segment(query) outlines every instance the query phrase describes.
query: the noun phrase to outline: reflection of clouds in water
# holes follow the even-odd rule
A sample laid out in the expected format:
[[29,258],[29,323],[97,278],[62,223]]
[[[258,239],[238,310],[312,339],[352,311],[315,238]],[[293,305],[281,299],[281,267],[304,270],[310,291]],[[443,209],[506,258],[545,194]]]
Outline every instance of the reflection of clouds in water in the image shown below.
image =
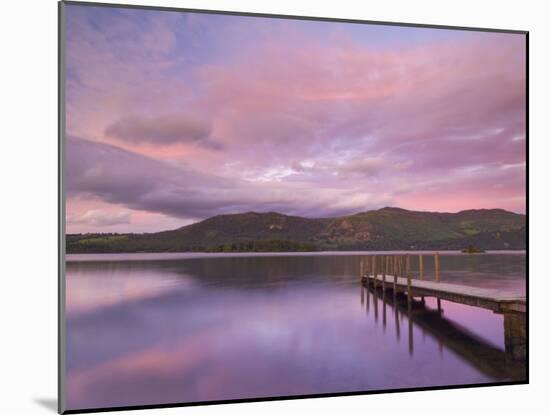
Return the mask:
[[[292,291],[279,290],[268,295],[257,291],[226,290],[222,292],[172,295],[167,301],[146,299],[141,302],[142,314],[149,316],[143,325],[118,327],[120,337],[127,343],[119,354],[106,356],[92,365],[68,372],[69,404],[73,407],[127,405],[204,400],[331,392],[466,382],[486,379],[473,369],[462,363],[451,353],[422,364],[424,374],[419,374],[410,363],[406,347],[393,338],[393,319],[388,319],[387,336],[383,336],[380,324],[369,319],[359,305],[357,290],[343,287],[336,289],[323,286],[293,287]],[[428,336],[417,348],[419,356],[437,355],[437,343]],[[101,338],[81,345],[79,353],[96,355],[102,346]],[[109,322],[102,326],[88,327],[90,331],[105,332]],[[141,340],[147,332],[147,341]]]
[[124,273],[117,270],[72,271],[69,267],[67,274],[66,283],[66,309],[68,313],[87,312],[115,305],[122,302],[139,300],[145,298],[154,297],[174,289],[190,289],[193,285],[192,279],[184,277],[180,274],[173,274],[166,272],[156,272],[152,270],[134,270],[129,273]]
[[[175,396],[185,383],[185,378],[202,366],[206,356],[210,353],[207,330],[199,336],[195,336],[179,344],[174,344],[169,347],[154,347],[125,355],[70,375],[68,386],[69,407],[112,406],[145,403],[170,402],[169,396]],[[157,397],[157,401],[143,400],[153,395]],[[182,376],[182,382],[177,382],[178,375]],[[97,396],[101,396],[101,403],[97,402]]]
[[[264,396],[272,394],[316,393],[311,373],[304,376],[292,376],[293,368],[298,366],[301,359],[314,354],[313,361],[319,359],[319,349],[315,354],[315,344],[319,343],[317,336],[322,335],[334,345],[338,344],[339,338],[332,336],[330,332],[323,334],[321,325],[316,318],[324,307],[322,303],[309,303],[305,310],[297,295],[286,295],[268,298],[262,295],[254,295],[249,299],[231,294],[217,297],[209,316],[198,331],[184,329],[191,325],[188,320],[201,319],[192,315],[180,321],[180,326],[169,331],[155,333],[160,336],[152,346],[139,349],[75,372],[69,376],[69,400],[80,405],[97,405],[97,399],[102,399],[101,405],[133,404],[242,397]],[[327,322],[346,320],[355,304],[350,304],[348,295],[340,295],[337,301],[340,305],[338,311],[331,314]],[[345,356],[325,356],[331,360],[345,360],[357,355],[361,342],[340,345]],[[182,315],[187,315],[187,307],[182,305],[180,309]],[[131,330],[125,334],[130,338],[138,334]],[[151,321],[152,325],[160,325],[159,321]],[[93,353],[94,346],[88,351]]]
[[[411,359],[407,347],[406,317],[401,327],[401,340],[397,339],[393,311],[388,307],[387,328],[382,327],[383,309],[380,301],[378,321],[374,322],[372,298],[369,316],[360,304],[357,257],[331,257],[326,256],[185,259],[177,261],[139,261],[68,263],[68,279],[74,299],[67,318],[67,367],[68,403],[71,408],[162,403],[316,393],[483,382],[492,380],[448,349],[440,355],[436,339],[414,327],[415,353]],[[458,305],[445,305],[445,314],[498,346],[502,340],[502,317]],[[455,279],[482,279],[491,284],[514,279],[499,272],[500,260],[488,256],[478,260],[494,272],[464,271],[458,266],[467,259],[458,256],[450,268]],[[513,268],[522,266],[524,259],[515,256],[506,259]]]

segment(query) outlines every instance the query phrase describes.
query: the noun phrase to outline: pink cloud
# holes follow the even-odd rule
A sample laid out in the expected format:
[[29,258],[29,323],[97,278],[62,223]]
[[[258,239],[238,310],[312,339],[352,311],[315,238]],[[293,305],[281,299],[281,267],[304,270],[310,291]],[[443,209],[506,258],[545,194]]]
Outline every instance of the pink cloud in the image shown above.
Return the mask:
[[[68,131],[89,140],[114,144],[122,149],[166,163],[177,170],[227,179],[232,187],[225,190],[242,199],[231,200],[232,206],[262,211],[274,207],[283,212],[317,216],[356,211],[392,204],[419,210],[457,210],[478,207],[499,207],[521,212],[525,210],[525,180],[503,180],[498,174],[505,166],[525,163],[525,44],[523,35],[484,33],[472,33],[397,47],[378,47],[360,42],[348,33],[327,26],[327,35],[318,37],[302,29],[299,22],[258,23],[253,40],[246,36],[247,26],[222,27],[216,41],[217,52],[197,64],[184,64],[192,59],[177,49],[182,40],[175,35],[182,22],[160,20],[144,28],[142,37],[120,41],[115,35],[134,32],[137,28],[127,21],[112,33],[101,34],[90,27],[70,41],[68,59],[78,74],[78,82],[71,78],[68,89]],[[174,209],[159,211],[125,200],[95,194],[105,202],[147,214],[172,216]],[[319,202],[338,198],[339,204],[328,203],[325,209],[310,203],[298,208],[296,190],[309,196],[313,189]],[[189,42],[201,46],[201,37],[189,31]],[[167,189],[161,193],[175,199],[166,205],[175,205],[178,196]],[[190,127],[189,119],[200,119],[204,128]],[[199,205],[187,191],[189,206]],[[132,212],[132,222],[137,225],[138,216]],[[213,213],[212,203],[203,215]]]

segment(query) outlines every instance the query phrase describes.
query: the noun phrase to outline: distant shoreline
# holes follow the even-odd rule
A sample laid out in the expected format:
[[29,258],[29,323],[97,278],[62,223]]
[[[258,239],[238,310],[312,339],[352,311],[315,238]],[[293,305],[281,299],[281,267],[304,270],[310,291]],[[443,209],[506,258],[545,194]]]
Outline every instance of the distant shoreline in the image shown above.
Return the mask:
[[[436,252],[443,256],[468,256],[472,254],[465,254],[458,250],[416,250],[412,251],[398,250],[392,251],[323,251],[301,252],[233,252],[229,253],[221,252],[170,252],[126,253],[92,253],[66,254],[65,259],[66,262],[120,261],[133,260],[139,261],[148,260],[163,260],[205,258],[272,257],[287,256],[352,256],[375,255],[387,255],[391,254],[398,255],[430,255]],[[528,252],[525,250],[489,250],[484,253],[474,254],[476,256],[499,255],[524,255]]]

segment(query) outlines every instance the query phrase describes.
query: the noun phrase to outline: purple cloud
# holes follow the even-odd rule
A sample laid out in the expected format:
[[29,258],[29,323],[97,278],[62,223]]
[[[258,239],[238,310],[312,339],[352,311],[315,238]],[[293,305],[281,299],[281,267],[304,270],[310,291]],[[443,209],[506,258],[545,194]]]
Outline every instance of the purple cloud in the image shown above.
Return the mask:
[[170,114],[172,115],[161,115],[153,117],[149,116],[140,116],[134,115],[124,116],[106,128],[105,134],[119,140],[126,141],[130,143],[139,144],[145,143],[157,145],[171,144],[185,142],[198,142],[202,140],[206,140],[210,137],[211,127],[208,122],[198,117],[192,117],[180,114],[178,115]]
[[197,172],[188,168],[178,167],[111,145],[70,137],[67,141],[67,155],[66,186],[68,198],[98,198],[108,203],[125,206],[130,209],[159,213],[184,219],[198,219],[221,214],[248,211],[277,211],[300,215],[331,216],[350,213],[375,207],[381,207],[389,202],[386,196],[381,197],[347,188],[325,188],[321,195],[306,182],[275,182],[268,185],[263,180],[253,181],[226,178]]
[[515,34],[450,31],[426,31],[422,29],[359,25],[331,25],[322,23],[169,13],[143,14],[135,11],[98,18],[92,13],[74,14],[67,41],[67,133],[83,139],[69,139],[69,203],[76,197],[102,201],[118,208],[195,220],[221,213],[271,210],[314,217],[344,214],[390,205],[419,210],[457,210],[471,208],[501,208],[521,212],[525,211],[525,160],[526,103],[525,37]]

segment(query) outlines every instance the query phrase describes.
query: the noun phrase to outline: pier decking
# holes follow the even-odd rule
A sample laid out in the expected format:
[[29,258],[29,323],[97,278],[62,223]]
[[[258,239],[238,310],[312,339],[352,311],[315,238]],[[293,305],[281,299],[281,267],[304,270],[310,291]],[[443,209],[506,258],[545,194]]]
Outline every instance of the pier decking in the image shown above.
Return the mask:
[[428,297],[435,297],[445,300],[472,306],[486,308],[498,313],[511,312],[526,313],[526,298],[518,293],[501,290],[490,289],[446,283],[411,279],[409,287],[407,278],[403,277],[396,277],[392,275],[386,275],[384,280],[384,275],[370,275],[362,277],[362,283],[369,284],[391,290],[395,289],[399,292],[405,292],[413,297],[423,296]]

